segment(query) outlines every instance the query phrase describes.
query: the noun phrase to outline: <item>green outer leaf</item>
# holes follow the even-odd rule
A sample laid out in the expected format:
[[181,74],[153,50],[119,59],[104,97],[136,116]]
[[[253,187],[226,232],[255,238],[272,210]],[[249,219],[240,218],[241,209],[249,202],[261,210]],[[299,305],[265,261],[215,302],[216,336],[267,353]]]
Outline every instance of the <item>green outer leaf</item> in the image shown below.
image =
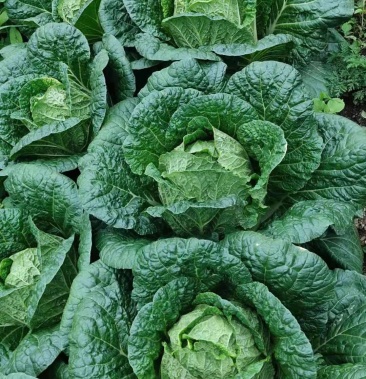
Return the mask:
[[183,277],[171,281],[157,291],[151,303],[146,304],[138,313],[133,322],[131,328],[128,343],[128,358],[134,372],[139,379],[152,379],[158,377],[154,365],[154,361],[159,357],[162,347],[162,336],[178,319],[181,314],[192,302],[196,293],[195,283],[191,280]]
[[52,11],[51,2],[46,0],[6,0],[5,5],[9,18],[14,21],[22,23],[22,22],[26,21],[30,22],[33,21],[36,27],[47,23],[52,21]]
[[131,65],[122,46],[114,36],[110,35],[104,35],[103,40],[103,48],[107,50],[109,57],[108,72],[112,79],[109,85],[112,85],[115,101],[121,101],[133,96],[136,89],[135,77],[132,70]]
[[204,60],[216,61],[220,61],[220,58],[215,54],[211,52],[198,49],[194,48],[190,48],[184,47],[176,48],[168,44],[163,42],[157,38],[151,35],[144,33],[136,36],[134,44],[135,44],[135,47],[139,54],[148,59],[154,61],[173,61],[187,59],[192,58]]
[[327,361],[334,364],[349,363],[365,363],[365,357],[366,353],[365,348],[366,332],[365,328],[366,320],[366,302],[362,305],[354,306],[351,312],[347,312],[347,314],[343,315],[343,319],[335,322],[330,326],[324,339],[318,349],[323,355]]
[[[99,299],[114,301],[116,300],[116,291],[120,292],[118,301],[122,307],[130,316],[128,317],[132,320],[135,314],[135,307],[128,294],[130,291],[129,287],[131,280],[127,278],[121,283],[123,278],[119,276],[117,271],[105,265],[100,261],[96,261],[84,270],[79,272],[72,284],[69,298],[65,307],[61,323],[60,330],[64,336],[69,336],[73,326],[74,319],[78,308],[84,300],[88,299],[92,301]],[[126,333],[124,339],[122,347],[127,348],[127,341],[128,333]],[[119,285],[117,279],[121,281]],[[78,343],[75,339],[74,343]]]
[[[312,101],[305,96],[300,74],[291,66],[277,62],[270,61],[268,62],[255,62],[231,77],[226,88],[226,92],[239,96],[250,103],[256,110],[260,118],[278,125],[283,129],[288,146],[287,154],[271,175],[269,190],[275,193],[293,192],[303,187],[313,171],[319,166],[321,153],[323,146],[322,140],[317,131],[317,125],[313,118]],[[303,144],[306,139],[307,143]]]
[[[1,49],[0,54],[3,59],[0,63],[0,83],[1,85],[5,83],[10,79],[25,75],[32,74],[34,73],[34,69],[29,63],[25,44],[20,45],[10,45],[6,47]],[[17,49],[8,51],[11,47],[17,47]]]
[[38,75],[32,74],[17,77],[1,85],[0,90],[1,95],[0,100],[0,136],[1,140],[10,145],[13,146],[17,143],[19,139],[23,137],[29,130],[21,123],[12,119],[10,115],[18,109],[16,105],[18,100],[19,89],[23,86],[30,80],[34,79]]
[[347,226],[353,219],[357,213],[357,209],[352,204],[339,202],[331,200],[315,200],[313,201],[303,201],[298,203],[293,206],[279,219],[274,220],[269,226],[264,229],[263,234],[276,238],[282,239],[297,244],[303,244],[321,236],[329,227],[333,227],[337,234],[344,234]]
[[168,87],[181,87],[185,89],[192,88],[207,94],[212,93],[221,92],[226,83],[225,76],[227,66],[222,62],[203,62],[192,59],[185,59],[177,62],[173,62],[169,67],[156,71],[148,78],[148,82],[141,90],[138,95],[140,98],[148,96],[148,94],[155,90],[160,91]]
[[322,92],[326,93],[330,92],[327,87],[327,82],[326,78],[328,74],[328,69],[327,64],[319,61],[311,61],[304,65],[297,67],[298,70],[301,74],[305,88],[307,92],[311,98],[318,98]]
[[189,123],[193,118],[198,117],[204,120],[203,125],[200,129],[204,129],[208,123],[219,130],[238,140],[238,131],[241,126],[257,118],[257,114],[255,110],[250,104],[235,96],[224,93],[206,95],[194,98],[186,104],[182,104],[176,112],[172,115],[166,135],[167,142],[174,147],[178,146],[183,141],[183,137],[188,134],[193,133],[199,128],[196,122]]
[[358,232],[353,222],[348,221],[345,226],[345,232],[339,235],[335,232],[329,229],[324,235],[310,243],[308,249],[316,253],[326,261],[330,267],[338,267],[347,270],[353,270],[359,273],[363,272],[364,253],[361,244]]
[[79,231],[80,237],[79,236],[78,257],[78,261],[77,265],[79,271],[81,271],[89,266],[91,258],[92,242],[92,229],[90,220],[89,215],[85,214],[82,217],[79,227]]
[[[2,289],[0,292],[0,326],[1,340],[13,349],[17,346],[21,337],[19,329],[31,328],[34,321],[36,312],[43,297],[47,294],[48,286],[54,281],[56,276],[65,260],[66,255],[70,251],[73,241],[73,236],[66,240],[60,238],[43,232],[36,228],[33,223],[32,230],[37,241],[37,254],[41,261],[41,266],[40,275],[37,280],[30,285],[20,288]],[[63,309],[63,304],[55,304],[55,306],[51,311],[52,313],[61,306]],[[41,315],[47,319],[50,315]],[[17,333],[17,336],[11,335]]]
[[65,343],[62,339],[58,325],[50,329],[44,329],[27,335],[20,343],[12,354],[9,364],[6,369],[6,372],[11,373],[22,373],[37,376],[43,372],[56,358],[60,354]]
[[0,367],[6,367],[7,363],[8,365],[9,359],[11,354],[10,351],[6,345],[2,344],[0,344]]
[[326,199],[333,199],[346,202],[352,202],[363,206],[366,200],[366,177],[364,173],[366,169],[366,162],[364,158],[366,154],[366,130],[355,123],[341,116],[326,114],[316,114],[320,132],[326,144],[322,153],[321,162],[319,167],[313,174],[303,189],[290,197],[292,201]]
[[1,254],[0,259],[4,259],[12,254],[35,245],[35,240],[33,236],[25,214],[21,210],[13,208],[6,209],[0,209],[0,233],[1,237],[0,244],[0,248]]
[[210,46],[218,44],[252,43],[256,40],[251,27],[240,27],[232,22],[219,16],[211,16],[198,13],[187,13],[173,16],[163,20],[162,25],[172,37],[175,43],[178,47],[199,48],[203,46]]
[[103,35],[103,29],[100,22],[98,15],[99,15],[99,8],[102,0],[88,0],[78,11],[75,15],[72,21],[72,24],[83,33],[90,43],[100,41]]
[[284,158],[287,151],[287,144],[282,129],[278,126],[268,121],[255,120],[243,125],[239,125],[237,129],[237,139],[246,150],[248,154],[252,159],[257,161],[260,171],[260,175],[254,187],[249,192],[253,198],[259,202],[263,201],[267,193],[267,186],[272,173]]
[[274,346],[274,356],[278,364],[279,377],[295,379],[309,378],[316,379],[316,364],[312,347],[308,339],[300,327],[296,319],[284,305],[270,292],[266,286],[261,283],[250,283],[241,287],[239,291],[239,297],[247,298],[254,305],[256,310],[268,326]]
[[258,41],[256,44],[239,44],[235,43],[231,44],[218,44],[211,47],[212,51],[219,55],[237,57],[245,57],[244,59],[250,62],[256,61],[273,60],[283,60],[289,53],[294,45],[292,36],[288,34],[279,34],[277,35],[272,35],[266,36]]
[[47,166],[46,167],[54,168],[56,172],[62,173],[74,170],[78,167],[78,163],[79,159],[84,155],[82,153],[78,155],[76,154],[72,156],[66,158],[46,159],[37,159],[31,162],[34,164]]
[[139,214],[146,198],[151,198],[154,188],[151,188],[151,179],[137,176],[131,172],[124,158],[122,147],[127,135],[126,124],[138,101],[137,99],[129,99],[114,106],[108,113],[104,126],[89,147],[89,152],[80,162],[81,174],[78,179],[79,194],[83,207],[86,211],[110,225],[118,228],[131,229],[139,226]]
[[72,156],[76,153],[82,152],[88,144],[90,137],[90,127],[85,122],[75,118],[69,118],[64,121],[57,121],[53,123],[45,125],[28,133],[17,142],[10,152],[10,158],[14,160],[20,157],[32,157],[36,158],[49,157],[58,157],[61,163],[66,158]]
[[366,365],[362,364],[345,364],[342,365],[327,366],[319,370],[317,378],[320,379],[366,379]]
[[[83,291],[84,296],[78,304],[72,322],[72,327],[69,337],[70,346],[69,353],[69,373],[72,378],[104,378],[108,379],[133,378],[132,370],[127,359],[127,340],[131,323],[134,314],[130,314],[128,307],[129,301],[129,287],[120,286],[118,282],[118,274],[114,269],[107,274],[98,278],[99,283],[95,284],[84,276],[77,278],[78,284],[82,284],[88,288],[89,292]],[[72,299],[73,291],[69,297]]]
[[63,236],[69,236],[75,232],[79,232],[79,228],[82,220],[82,211],[78,196],[76,185],[72,180],[56,172],[52,169],[32,164],[18,164],[16,170],[12,170],[4,184],[6,189],[10,196],[13,204],[31,215],[36,224],[48,231],[52,230]]
[[123,1],[105,0],[101,0],[98,14],[100,23],[103,29],[106,34],[110,34],[116,37],[123,46],[133,46],[135,37],[140,31],[140,30],[132,21],[126,9],[125,5]]
[[[65,305],[69,296],[71,285],[77,274],[77,257],[75,249],[73,247],[68,253],[60,269],[54,278],[48,286],[38,304],[37,310],[31,322],[31,327],[33,330],[47,328],[54,325],[60,321],[63,311]],[[51,301],[54,305],[51,309],[49,305]]]
[[158,37],[162,39],[168,39],[165,35],[162,30],[161,23],[163,18],[163,14],[160,1],[152,0],[123,0],[126,8],[133,22],[143,31],[148,34]]
[[270,239],[258,233],[250,232],[240,232],[229,234],[219,245],[233,255],[241,259],[249,270],[254,280],[265,284],[269,289],[294,315],[307,335],[311,338],[317,335],[323,330],[328,319],[329,302],[332,298],[335,284],[335,277],[324,262],[316,255],[300,247],[296,247],[285,241]]
[[88,42],[83,34],[79,30],[72,26],[64,23],[50,23],[37,29],[30,38],[27,46],[29,57],[31,64],[40,69],[43,73],[47,73],[51,76],[57,77],[58,69],[54,62],[63,62],[68,65],[77,76],[83,77],[87,73],[82,73],[90,59],[90,52]]
[[332,364],[352,363],[355,364],[360,363],[365,364],[366,360],[366,345],[365,341],[366,337],[366,278],[362,275],[351,271],[335,270],[336,279],[337,279],[334,296],[329,303],[329,320],[326,332],[319,336],[314,346],[316,352],[321,353],[327,363]]
[[97,54],[92,63],[91,68],[89,83],[91,91],[91,117],[93,129],[94,133],[97,133],[102,125],[104,119],[106,114],[107,104],[107,88],[105,78],[103,71],[106,67],[109,59],[106,51],[102,50],[101,52]]
[[131,269],[135,266],[137,258],[141,248],[152,242],[150,240],[139,238],[132,234],[127,232],[114,229],[105,229],[98,232],[96,239],[96,246],[100,253],[99,253],[101,261],[108,266],[117,269]]
[[366,298],[366,281],[364,276],[358,273],[337,269],[334,270],[336,278],[336,285],[334,294],[330,302],[329,311],[329,326],[335,321],[342,319],[342,314],[348,313],[352,313],[352,309],[358,304],[363,305]]
[[178,277],[186,277],[194,281],[199,283],[200,289],[205,291],[214,288],[224,277],[227,283],[247,283],[251,281],[249,273],[245,266],[237,259],[224,250],[219,253],[217,244],[208,240],[172,238],[168,239],[162,239],[143,247],[137,258],[137,263],[133,269],[134,277],[134,285],[133,296],[138,303],[139,307],[151,301],[154,294],[159,288]]
[[[247,203],[237,195],[231,195],[215,200],[211,200],[199,202],[193,201],[177,201],[168,206],[156,206],[147,208],[146,212],[154,217],[163,217],[176,234],[180,236],[190,236],[194,235],[201,236],[215,236],[221,233],[225,233],[236,229],[239,223],[243,218],[243,209]],[[216,183],[220,181],[225,183],[225,176],[217,176],[217,181],[213,180]],[[210,174],[208,171],[205,176],[209,178]],[[213,174],[210,180],[215,179]],[[206,184],[210,184],[210,181],[206,181]]]
[[167,134],[170,128],[170,120],[175,111],[185,103],[200,95],[200,92],[190,89],[185,90],[181,88],[167,88],[159,92],[155,91],[141,101],[134,109],[129,120],[128,127],[128,136],[125,141],[123,148],[126,161],[130,167],[132,172],[142,175],[149,163],[153,163],[158,166],[159,155],[168,152],[180,144],[182,139],[185,134],[178,133],[176,130],[172,131],[176,137],[173,141],[167,141]]
[[323,30],[329,27],[335,27],[348,20],[353,15],[353,1],[349,0],[337,0],[333,2],[306,0],[299,2],[295,0],[280,1],[276,0],[259,0],[257,7],[257,24],[260,28],[259,33],[263,35],[283,33],[289,33],[303,37],[313,33],[314,29]]
[[3,375],[5,374],[0,373],[0,379],[38,379],[33,376],[31,376],[21,373],[14,373],[7,375]]

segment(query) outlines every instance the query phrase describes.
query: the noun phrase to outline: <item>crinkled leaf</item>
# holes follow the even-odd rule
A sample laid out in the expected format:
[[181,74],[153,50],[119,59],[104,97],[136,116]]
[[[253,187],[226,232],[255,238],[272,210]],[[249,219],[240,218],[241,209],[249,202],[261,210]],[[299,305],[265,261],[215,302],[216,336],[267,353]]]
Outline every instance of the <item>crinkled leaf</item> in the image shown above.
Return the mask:
[[[61,331],[66,337],[70,334],[77,310],[84,300],[92,301],[108,301],[112,303],[117,300],[127,316],[124,319],[125,324],[128,325],[128,320],[132,320],[135,314],[135,307],[129,296],[131,279],[124,274],[119,275],[118,271],[107,266],[100,261],[97,261],[84,270],[80,272],[73,282],[68,301],[65,307],[61,323]],[[122,347],[126,348],[128,330],[126,325]],[[77,338],[74,342],[77,349]]]
[[295,318],[279,299],[274,296],[264,284],[260,283],[250,283],[240,288],[239,296],[246,298],[254,305],[257,312],[263,318],[269,329],[273,346],[273,353],[278,365],[278,373],[279,377],[302,378],[316,379],[316,364],[311,344]]
[[21,373],[14,373],[7,375],[0,373],[0,379],[38,379],[33,376],[31,376]]
[[114,229],[103,229],[97,234],[96,245],[100,253],[100,258],[103,263],[110,267],[118,269],[132,269],[135,265],[139,253],[141,248],[152,242],[150,240],[139,238],[132,234],[127,232]]
[[136,35],[141,31],[132,21],[126,9],[125,5],[123,1],[105,0],[101,0],[98,14],[100,23],[105,33],[110,34],[116,37],[120,42],[124,46],[132,46]]
[[13,208],[7,209],[0,209],[0,233],[2,237],[0,243],[1,259],[8,257],[12,254],[25,249],[34,245],[35,240],[33,236],[25,214],[21,210]]
[[82,217],[79,227],[79,234],[78,261],[78,267],[79,271],[80,271],[89,266],[91,257],[92,243],[92,230],[91,223],[89,219],[89,215],[85,214]]
[[301,74],[303,79],[303,82],[308,93],[311,98],[319,98],[321,93],[328,93],[329,91],[327,87],[326,79],[328,74],[328,69],[326,64],[322,62],[316,61],[312,61],[304,65],[297,68]]
[[242,27],[221,16],[211,16],[198,13],[188,13],[186,14],[180,14],[164,19],[162,24],[172,37],[176,45],[181,48],[198,48],[202,46],[210,46],[218,44],[253,43],[255,37],[250,27]]
[[312,201],[303,201],[298,203],[293,206],[279,219],[274,220],[263,232],[266,235],[281,239],[297,244],[302,244],[313,240],[323,235],[326,230],[332,226],[338,235],[346,233],[347,226],[357,213],[357,209],[352,204],[329,200],[314,200]]
[[288,33],[300,37],[305,37],[313,34],[315,30],[322,30],[328,27],[334,27],[348,20],[353,12],[353,2],[349,0],[337,0],[333,2],[327,2],[307,0],[299,2],[295,0],[280,1],[274,0],[259,0],[257,7],[257,25],[259,25],[259,34],[263,35],[283,33]]
[[166,135],[166,140],[175,147],[181,144],[184,136],[195,133],[199,129],[210,132],[213,127],[227,134],[238,141],[238,131],[240,126],[258,118],[258,116],[254,108],[248,103],[235,96],[223,93],[217,94],[205,95],[192,97],[187,104],[181,104],[178,110],[172,115]]
[[107,79],[107,84],[109,84],[109,91],[112,92],[113,98],[115,102],[121,101],[133,96],[136,88],[134,75],[130,63],[127,58],[124,50],[122,46],[114,36],[110,35],[105,35],[103,38],[103,48],[107,50],[109,57],[109,63],[107,67],[107,71],[109,80],[109,83]]
[[220,59],[217,55],[211,52],[206,51],[195,48],[185,47],[176,48],[148,34],[141,34],[136,37],[135,42],[135,46],[137,51],[144,57],[150,60],[155,61],[176,61],[193,58],[197,59],[215,61],[219,61]]
[[12,354],[10,361],[6,369],[6,372],[11,373],[25,373],[25,374],[37,376],[43,372],[56,358],[60,354],[65,343],[62,339],[58,326],[48,329],[44,329],[27,335],[20,343]]
[[41,70],[45,73],[47,72],[52,76],[57,76],[58,72],[58,68],[55,62],[64,62],[78,77],[82,78],[86,76],[85,67],[88,63],[90,59],[90,52],[88,43],[85,36],[77,29],[70,25],[63,23],[50,23],[45,26],[39,27],[31,37],[27,45],[29,58],[33,65]]
[[7,191],[11,197],[13,204],[31,214],[36,224],[48,231],[52,231],[63,236],[68,236],[74,232],[78,232],[81,223],[82,211],[78,196],[76,185],[72,180],[58,173],[53,169],[31,164],[19,164],[16,170],[12,170],[9,174],[8,178],[5,182],[5,186]]
[[[167,135],[171,129],[170,122],[171,118],[174,113],[182,104],[187,103],[194,98],[199,96],[201,92],[191,89],[185,90],[181,88],[168,88],[158,92],[156,90],[143,99],[134,109],[132,113],[127,126],[128,130],[128,136],[125,141],[123,148],[125,154],[125,158],[132,171],[137,174],[142,174],[150,162],[157,165],[160,154],[168,152],[181,143],[181,140],[186,133],[182,134],[174,129],[170,132],[175,134],[174,141],[169,141]],[[178,141],[180,143],[173,143]]]
[[293,192],[303,187],[313,171],[319,166],[321,153],[323,146],[322,140],[317,131],[317,126],[312,114],[312,101],[305,96],[300,74],[291,66],[276,62],[255,62],[231,77],[228,83],[226,91],[231,94],[237,95],[250,103],[257,111],[260,119],[272,122],[282,128],[288,145],[286,156],[273,172],[270,179],[269,190],[275,192]]
[[219,244],[231,254],[241,259],[249,270],[254,280],[265,284],[273,294],[281,300],[285,307],[289,309],[296,318],[307,335],[312,337],[324,329],[328,318],[329,301],[332,299],[335,282],[334,274],[328,268],[324,261],[315,254],[282,240],[268,238],[258,233],[250,232],[238,232],[229,235]]
[[341,235],[332,230],[329,230],[322,236],[311,242],[307,248],[321,256],[326,261],[330,267],[338,267],[347,270],[353,270],[361,274],[363,269],[364,254],[357,229],[355,227],[353,222],[347,221],[344,226],[344,231]]
[[107,52],[104,50],[97,54],[92,63],[91,68],[90,77],[89,81],[91,94],[90,115],[92,123],[94,133],[97,133],[101,127],[105,117],[107,108],[107,88],[104,73],[103,71],[106,67],[108,63],[109,59]]
[[12,261],[11,265],[8,269],[7,275],[5,276],[4,285],[7,287],[19,288],[33,284],[34,282],[40,274],[40,262],[36,248],[28,248],[12,255],[7,262]]
[[134,297],[140,306],[149,302],[156,291],[161,287],[177,277],[187,277],[199,282],[201,290],[205,291],[214,288],[224,276],[229,283],[247,283],[251,281],[249,273],[239,260],[226,252],[219,253],[217,244],[207,240],[171,238],[167,239],[159,240],[142,248],[141,252],[138,256],[136,265],[133,269],[134,275]]
[[261,39],[255,44],[247,43],[249,44],[239,44],[235,43],[231,44],[220,44],[212,46],[212,51],[219,55],[234,57],[242,57],[245,61],[250,63],[255,61],[274,60],[281,61],[288,55],[290,50],[293,48],[294,44],[292,36],[288,34],[280,34],[276,35],[268,35]]
[[53,21],[52,12],[52,2],[45,0],[6,0],[5,5],[9,18],[17,22],[21,22],[28,21],[28,23],[33,24],[34,28],[45,24]]
[[145,97],[154,90],[159,91],[167,87],[173,87],[192,88],[207,94],[212,93],[221,92],[226,82],[225,80],[226,66],[223,62],[203,62],[192,59],[185,59],[178,62],[174,62],[167,68],[155,72],[150,76],[146,85],[139,93],[140,98]]
[[5,151],[1,154],[7,154],[7,145],[13,146],[30,130],[18,120],[14,120],[10,117],[15,111],[19,110],[18,103],[17,105],[19,89],[23,87],[27,82],[35,78],[35,73],[14,78],[0,86],[0,91],[1,95],[0,100],[0,137],[2,141],[2,147]]
[[336,365],[326,366],[318,371],[318,379],[366,379],[366,365],[362,364],[345,364],[343,365]]
[[366,285],[366,281],[364,276],[351,271],[337,270],[335,273],[337,278],[335,295],[330,302],[329,320],[326,332],[319,336],[315,346],[315,350],[323,355],[327,363],[333,364],[352,363],[365,363],[366,351],[366,298],[365,293]]
[[128,344],[128,359],[137,377],[146,378],[154,378],[158,375],[154,366],[154,361],[159,358],[162,347],[162,339],[163,335],[178,319],[181,314],[192,302],[196,293],[195,283],[183,277],[169,282],[157,291],[151,303],[146,304],[138,313],[132,324]]
[[21,138],[17,144],[12,149],[10,153],[11,159],[28,158],[58,157],[61,163],[64,159],[74,155],[83,151],[89,142],[90,136],[90,126],[87,122],[74,118],[70,118],[65,121],[55,122],[51,124],[47,124],[40,128],[32,131]]
[[137,102],[136,99],[122,102],[112,108],[108,115],[104,126],[89,148],[89,153],[80,161],[81,173],[78,179],[79,194],[85,210],[112,226],[128,229],[140,228],[141,222],[139,214],[147,198],[151,197],[150,180],[137,176],[131,172],[125,161],[122,146],[127,136],[126,127],[127,121]]
[[159,37],[163,39],[167,39],[167,38],[162,31],[161,23],[163,18],[163,14],[161,5],[161,1],[151,0],[123,0],[126,8],[133,22],[143,31],[154,36]]
[[[72,304],[75,289],[79,286],[87,287],[82,291],[83,296],[78,303],[73,316],[72,327],[69,337],[70,346],[69,351],[69,368],[70,376],[74,378],[85,378],[85,376],[99,378],[134,378],[133,374],[127,358],[127,340],[133,316],[128,308],[129,302],[129,285],[124,286],[119,284],[119,276],[115,270],[106,269],[104,276],[98,276],[98,284],[88,279],[87,274],[92,274],[95,269],[101,268],[102,264],[97,262],[92,269],[87,270],[75,280],[70,297]],[[98,272],[103,275],[103,270]]]
[[48,309],[48,312],[42,314],[42,320],[36,315],[40,301],[49,302],[50,298],[48,297],[50,282],[53,287],[52,282],[59,271],[65,260],[66,255],[69,251],[73,241],[73,236],[66,240],[45,233],[39,230],[33,225],[32,230],[37,241],[37,254],[40,261],[40,275],[31,284],[18,288],[2,289],[0,292],[0,339],[14,349],[18,344],[25,330],[32,327],[37,320],[38,325],[46,320],[50,317],[49,313],[53,314],[58,312],[60,308],[63,309],[64,305],[61,301],[52,309]]
[[364,174],[366,167],[366,162],[364,158],[366,153],[366,130],[348,119],[336,115],[324,114],[317,114],[316,117],[319,127],[319,131],[326,143],[322,153],[320,165],[303,188],[291,197],[292,201],[324,199],[331,199],[363,205],[366,198],[366,177]]

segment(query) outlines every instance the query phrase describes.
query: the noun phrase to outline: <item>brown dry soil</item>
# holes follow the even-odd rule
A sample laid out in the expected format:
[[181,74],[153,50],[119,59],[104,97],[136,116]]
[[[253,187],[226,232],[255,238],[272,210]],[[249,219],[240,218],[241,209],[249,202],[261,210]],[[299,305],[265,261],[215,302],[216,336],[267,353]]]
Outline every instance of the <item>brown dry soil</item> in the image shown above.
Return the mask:
[[[360,125],[366,127],[366,118],[362,117],[361,113],[364,109],[366,112],[366,103],[364,106],[358,105],[353,104],[351,99],[346,98],[345,101],[346,105],[345,109],[341,113],[341,115],[350,119],[354,121]],[[355,224],[357,228],[360,239],[361,245],[366,251],[366,209],[365,207],[363,217],[355,220]],[[366,258],[365,256],[364,265],[364,272],[366,275]]]

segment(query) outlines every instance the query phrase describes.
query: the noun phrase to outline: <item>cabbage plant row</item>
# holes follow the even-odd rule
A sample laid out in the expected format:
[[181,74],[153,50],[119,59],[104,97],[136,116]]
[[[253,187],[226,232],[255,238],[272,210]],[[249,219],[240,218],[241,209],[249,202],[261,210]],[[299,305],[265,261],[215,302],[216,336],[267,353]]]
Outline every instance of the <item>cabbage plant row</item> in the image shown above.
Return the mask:
[[357,379],[366,378],[366,281],[363,271],[364,254],[353,222],[366,206],[366,130],[345,117],[314,112],[312,98],[324,85],[312,70],[318,57],[336,46],[334,28],[352,16],[353,0],[227,0],[79,0],[5,0],[4,6],[11,25],[17,25],[26,42],[2,47],[0,56],[0,379],[37,379]]

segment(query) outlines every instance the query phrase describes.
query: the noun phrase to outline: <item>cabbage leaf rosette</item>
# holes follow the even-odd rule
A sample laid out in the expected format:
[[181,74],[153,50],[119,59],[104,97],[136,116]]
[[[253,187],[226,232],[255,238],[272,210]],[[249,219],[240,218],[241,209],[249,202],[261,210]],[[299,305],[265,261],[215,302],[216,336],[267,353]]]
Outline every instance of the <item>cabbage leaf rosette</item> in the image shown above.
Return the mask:
[[[99,15],[101,24],[116,35],[125,36],[127,42],[131,43],[131,33],[134,38],[134,45],[140,54],[148,59],[167,61],[184,59],[188,57],[200,59],[199,54],[213,52],[230,61],[231,67],[237,67],[239,61],[242,66],[254,61],[261,61],[270,59],[283,61],[295,59],[291,53],[295,47],[295,56],[306,60],[310,59],[310,51],[321,51],[325,49],[329,29],[340,25],[351,17],[354,5],[352,0],[338,0],[331,2],[324,0],[309,0],[299,1],[295,0],[277,1],[231,0],[227,1],[215,0],[124,0],[118,5],[110,0],[102,0]],[[135,38],[131,24],[141,31]],[[118,16],[119,24],[111,9],[118,8]],[[237,58],[230,60],[230,57],[243,57],[242,61]],[[214,59],[207,56],[201,59]],[[110,4],[109,11],[106,3]]]
[[[0,63],[0,168],[4,168],[9,162],[36,160],[55,167],[58,171],[66,171],[77,167],[77,160],[86,149],[93,136],[97,133],[103,121],[107,107],[107,90],[103,71],[110,60],[107,51],[114,40],[106,36],[104,47],[93,59],[88,42],[83,34],[73,26],[62,23],[49,23],[37,29],[24,47],[2,51],[4,58]],[[123,65],[124,52],[120,45],[112,50],[122,59],[118,71],[128,70],[127,65]]]
[[[220,252],[218,245],[210,241],[193,239],[168,239],[155,242],[141,250],[134,268],[134,287],[133,294],[139,310],[131,327],[128,349],[128,356],[137,378],[153,378],[176,379],[184,377],[195,379],[211,377],[217,379],[286,377],[290,378],[316,378],[316,363],[311,345],[296,319],[285,306],[271,291],[270,287],[258,282],[253,281],[250,273],[239,257],[230,254],[228,249]],[[324,282],[329,293],[332,287],[332,277],[329,272]],[[255,234],[247,237],[255,238]]]
[[[198,236],[218,240],[228,233],[238,230],[260,230],[267,235],[280,238],[296,244],[305,244],[323,237],[311,251],[319,251],[337,267],[362,270],[362,253],[352,221],[355,214],[366,202],[366,179],[363,173],[366,168],[366,131],[354,123],[340,116],[317,114],[312,110],[312,101],[305,93],[300,74],[291,66],[277,62],[255,62],[227,79],[225,64],[185,60],[153,74],[137,98],[120,102],[109,111],[102,129],[80,162],[81,175],[78,180],[81,200],[86,211],[115,228],[134,231],[141,235],[159,232],[183,236]],[[347,236],[335,243],[330,243],[329,239]]]
[[133,256],[133,261],[124,259],[125,270],[116,269],[99,260],[80,273],[74,281],[60,326],[69,342],[67,371],[70,377],[77,379],[85,377],[113,379],[117,376],[142,379],[206,379],[210,377],[217,379],[237,379],[242,378],[261,379],[282,378],[291,379],[327,377],[338,369],[345,374],[364,373],[366,350],[363,342],[366,299],[365,294],[366,282],[363,276],[354,272],[341,270],[331,271],[319,256],[303,248],[295,246],[283,240],[266,237],[259,233],[247,231],[229,234],[219,243],[201,239],[168,238],[150,242],[134,241],[138,246],[133,253],[128,244],[110,238],[105,240],[116,260],[124,264],[116,252],[121,248]]
[[89,265],[91,244],[91,229],[88,217],[83,212],[78,198],[75,183],[50,168],[29,164],[25,165],[19,164],[5,181],[5,187],[10,196],[3,200],[0,212],[0,230],[2,237],[0,245],[0,370],[2,374],[21,373],[37,376],[45,370],[56,358],[64,348],[65,340],[60,331],[59,324],[69,293],[71,284],[77,273]]

